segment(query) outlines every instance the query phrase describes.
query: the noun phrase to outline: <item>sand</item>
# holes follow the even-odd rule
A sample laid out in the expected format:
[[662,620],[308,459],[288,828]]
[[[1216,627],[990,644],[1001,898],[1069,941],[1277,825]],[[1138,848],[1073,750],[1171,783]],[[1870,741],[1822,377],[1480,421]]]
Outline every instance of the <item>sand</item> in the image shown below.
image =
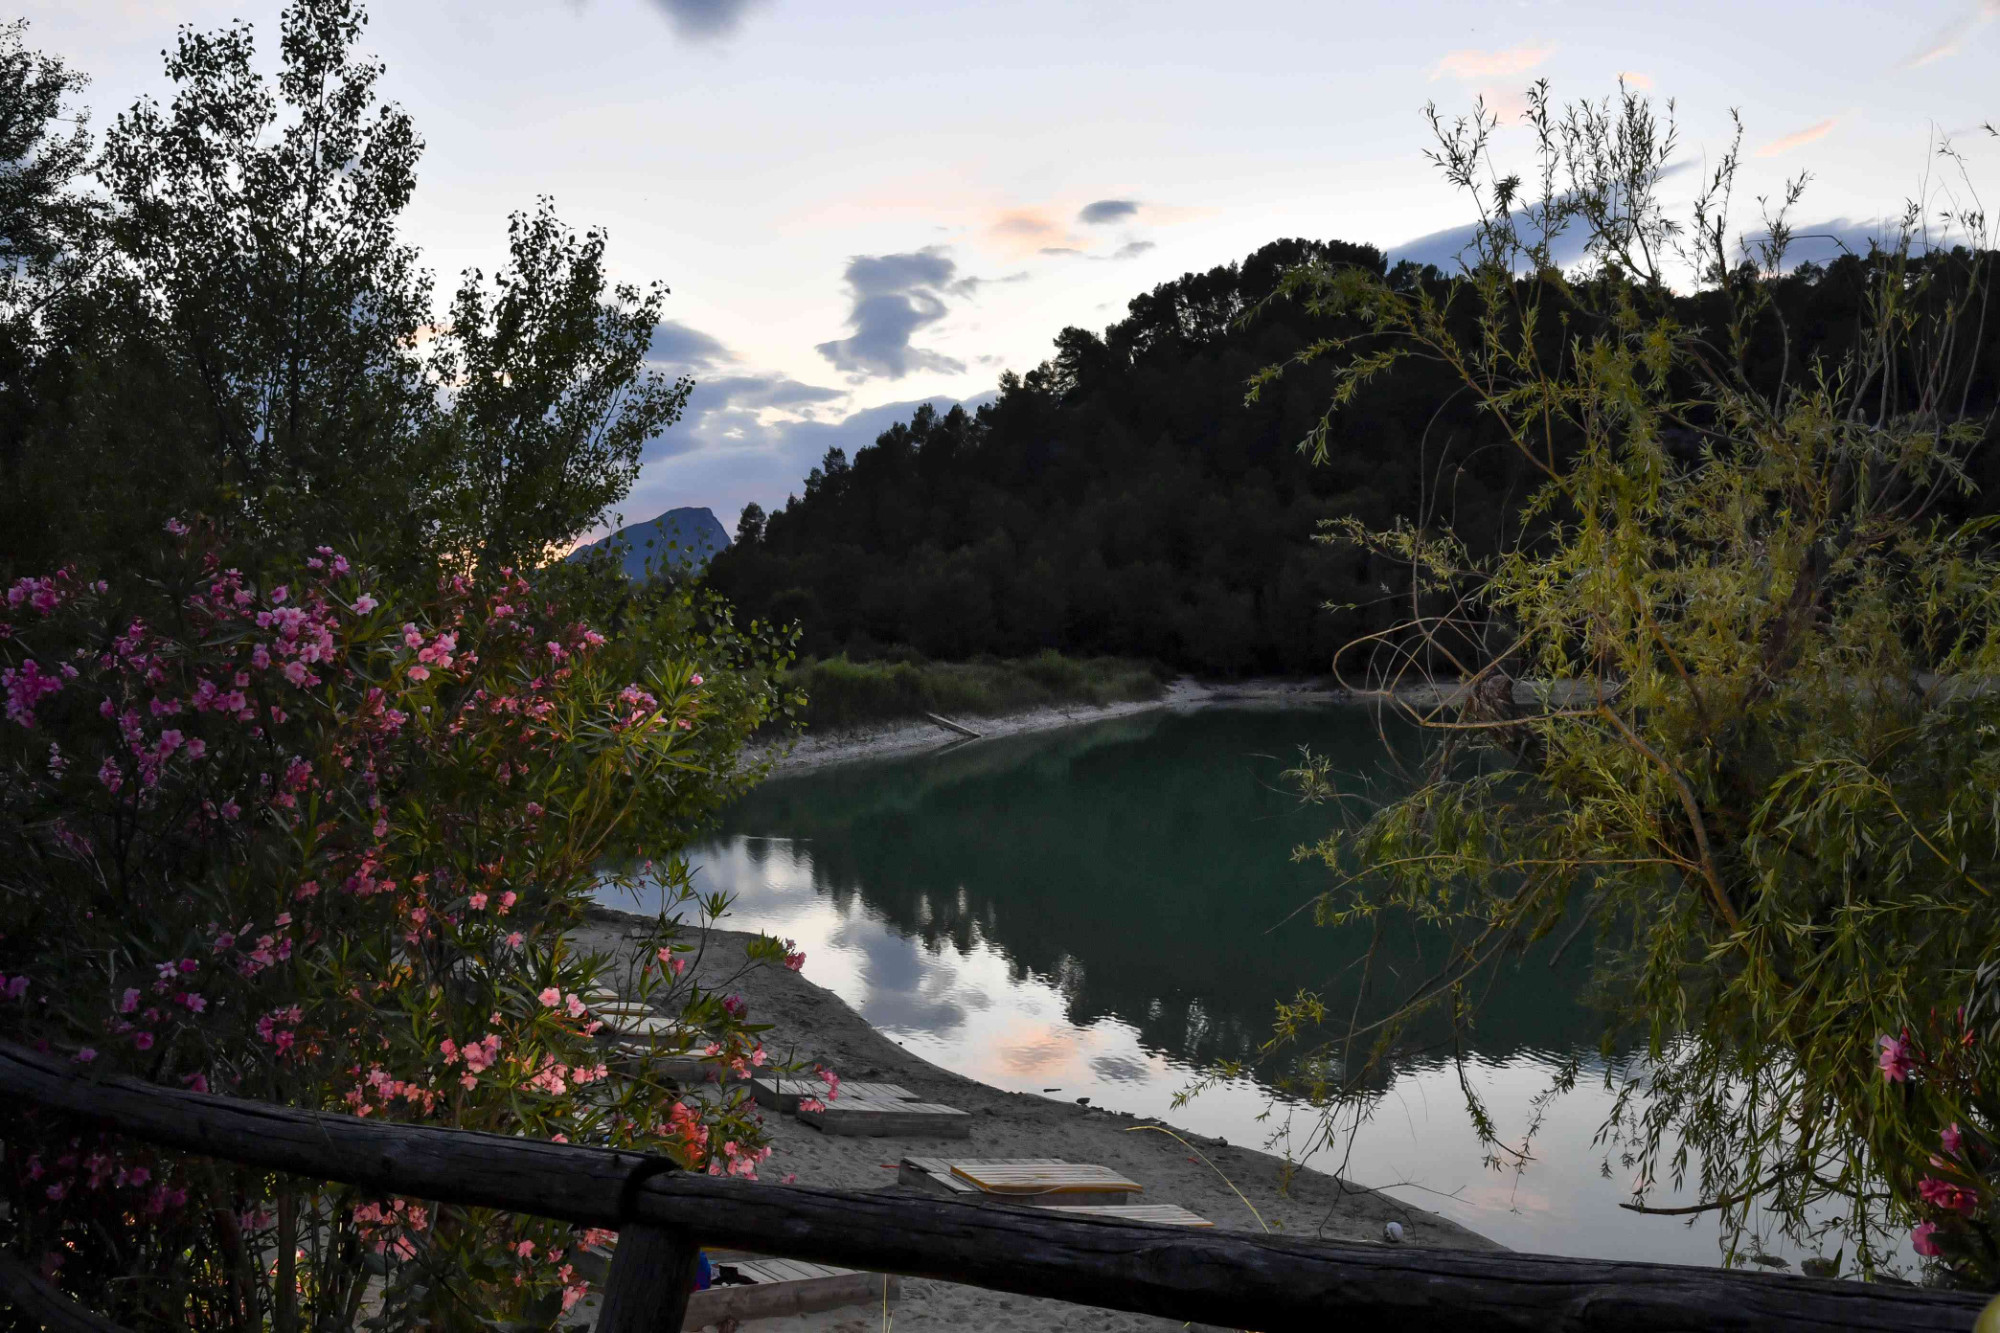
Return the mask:
[[[952,1073],[911,1054],[872,1027],[833,993],[782,967],[747,962],[742,932],[710,931],[694,974],[704,983],[744,995],[752,1021],[774,1025],[765,1043],[774,1051],[828,1066],[844,1079],[898,1083],[925,1099],[960,1108],[976,1117],[970,1141],[831,1137],[772,1112],[765,1118],[775,1152],[760,1174],[771,1181],[793,1172],[801,1184],[868,1190],[896,1189],[894,1166],[904,1155],[993,1158],[1050,1156],[1107,1166],[1144,1185],[1146,1202],[1181,1204],[1229,1230],[1256,1232],[1262,1223],[1290,1235],[1381,1244],[1387,1221],[1400,1221],[1412,1246],[1497,1249],[1502,1247],[1444,1218],[1316,1171],[1294,1169],[1287,1189],[1279,1157],[1178,1130],[1186,1144],[1142,1126],[1161,1124],[1040,1096],[1005,1092]],[[1167,1330],[1189,1327],[1180,1322],[907,1278],[890,1312],[896,1333],[986,1330],[1009,1333],[1049,1330]],[[740,1333],[860,1333],[883,1328],[883,1311],[877,1306],[746,1322]],[[628,937],[645,929],[643,918],[599,910],[575,935],[578,946],[618,956],[629,954]],[[1215,1164],[1203,1165],[1194,1148]]]
[[[994,717],[968,717],[952,719],[980,733],[982,739],[1050,730],[1160,709],[1188,709],[1220,704],[1284,707],[1344,702],[1350,697],[1346,691],[1319,682],[1257,679],[1221,685],[1206,684],[1184,677],[1168,686],[1160,698],[1096,706],[1084,704],[1053,705]],[[845,730],[817,731],[779,744],[752,748],[744,752],[747,764],[772,758],[774,774],[805,771],[852,760],[892,756],[978,743],[929,721],[907,720]]]

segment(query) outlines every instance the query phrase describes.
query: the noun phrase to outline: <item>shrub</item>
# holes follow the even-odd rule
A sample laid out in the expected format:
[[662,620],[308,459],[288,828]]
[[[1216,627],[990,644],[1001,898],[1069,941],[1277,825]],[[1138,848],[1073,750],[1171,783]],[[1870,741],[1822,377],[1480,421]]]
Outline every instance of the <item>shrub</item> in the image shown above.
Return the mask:
[[[1373,331],[1316,350],[1339,355],[1340,393],[1312,446],[1331,448],[1340,408],[1410,358],[1453,367],[1468,398],[1542,474],[1514,541],[1487,557],[1450,529],[1341,527],[1327,535],[1412,570],[1407,621],[1349,653],[1391,685],[1450,670],[1454,688],[1401,699],[1437,744],[1409,793],[1362,812],[1309,853],[1337,872],[1317,917],[1330,924],[1403,916],[1449,937],[1438,967],[1378,1021],[1335,1019],[1312,994],[1281,1007],[1281,1041],[1327,1026],[1309,1090],[1331,1109],[1352,1109],[1400,1026],[1427,1008],[1465,1021],[1490,970],[1549,933],[1596,938],[1608,1048],[1637,1042],[1646,1056],[1602,1133],[1636,1170],[1635,1208],[1659,1181],[1694,1182],[1702,1202],[1671,1212],[1716,1212],[1733,1258],[1756,1224],[1854,1257],[1865,1275],[1895,1265],[1902,1227],[1958,1281],[2000,1287],[2000,1162],[1994,1158],[2000,857],[2000,557],[1974,481],[1992,475],[1997,369],[1978,344],[1999,259],[1976,212],[1934,219],[1913,205],[1899,238],[1834,266],[1839,281],[1864,293],[1858,327],[1799,352],[1775,295],[1788,281],[1786,200],[1763,219],[1767,239],[1739,263],[1724,214],[1737,156],[1725,155],[1685,227],[1665,215],[1654,190],[1675,143],[1639,96],[1556,113],[1538,86],[1527,118],[1540,143],[1537,183],[1491,175],[1490,115],[1438,127],[1436,160],[1482,216],[1463,276],[1302,269],[1287,288],[1316,308],[1357,314]],[[1586,244],[1580,268],[1564,272],[1552,247],[1568,228]],[[1309,796],[1336,796],[1324,761],[1301,772]],[[1475,1101],[1472,1116],[1497,1156],[1527,1152],[1501,1143]],[[1692,304],[1674,298],[1672,280],[1697,284]],[[1954,230],[1968,247],[1925,245]]]
[[[635,677],[601,635],[520,577],[448,578],[422,599],[396,599],[324,546],[283,579],[253,584],[223,562],[214,538],[173,524],[180,541],[151,589],[115,588],[65,572],[15,583],[0,622],[6,713],[0,741],[0,1032],[88,1068],[311,1108],[666,1153],[687,1169],[751,1176],[767,1152],[756,1113],[739,1092],[676,1087],[602,1044],[590,992],[605,981],[679,1014],[684,1035],[660,1043],[742,1071],[765,1061],[756,1026],[685,976],[680,921],[721,907],[695,898],[675,853],[675,821],[755,776],[734,771],[734,750],[772,701],[733,679],[756,655],[748,640],[707,659],[661,652]],[[380,1300],[387,1325],[467,1329],[520,1318],[546,1326],[585,1291],[575,1254],[597,1238],[549,1221],[363,1194],[145,1149],[49,1116],[15,1111],[6,1130],[6,1240],[86,1303],[133,1327],[351,1327],[364,1300]],[[567,939],[608,857],[644,857],[676,893],[640,956],[619,960],[577,952]],[[758,957],[798,963],[778,941],[760,941]]]

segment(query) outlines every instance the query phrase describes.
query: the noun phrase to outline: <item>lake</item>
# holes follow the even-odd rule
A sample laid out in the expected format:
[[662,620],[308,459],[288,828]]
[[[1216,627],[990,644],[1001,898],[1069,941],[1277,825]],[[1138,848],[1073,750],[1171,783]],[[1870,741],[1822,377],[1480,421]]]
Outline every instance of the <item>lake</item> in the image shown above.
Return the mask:
[[[1288,919],[1326,883],[1327,870],[1290,857],[1329,826],[1331,810],[1302,805],[1283,775],[1306,744],[1354,772],[1353,792],[1393,789],[1392,755],[1414,750],[1408,731],[1384,738],[1365,709],[1211,707],[1183,712],[1161,710],[1054,732],[962,744],[910,757],[844,764],[770,781],[727,811],[717,833],[690,851],[698,887],[734,895],[727,926],[794,938],[807,952],[806,976],[838,993],[875,1027],[933,1062],[993,1085],[1158,1117],[1238,1143],[1303,1153],[1314,1118],[1253,1078],[1212,1086],[1178,1109],[1173,1098],[1211,1061],[1251,1058],[1270,1032],[1273,1001],[1305,989],[1350,1004],[1367,935]],[[1502,975],[1479,1017],[1465,1069],[1504,1141],[1518,1144],[1556,1070],[1580,1055],[1586,1076],[1546,1108],[1526,1164],[1491,1167],[1473,1131],[1449,1048],[1409,1053],[1388,1071],[1372,1119],[1310,1162],[1446,1215],[1512,1248],[1584,1256],[1717,1263],[1716,1226],[1621,1211],[1633,1173],[1593,1141],[1609,1103],[1594,1014],[1581,1000],[1588,949],[1576,946],[1555,967],[1533,955]],[[1413,979],[1436,965],[1401,936],[1377,962]],[[1660,1192],[1656,1204],[1695,1202]]]

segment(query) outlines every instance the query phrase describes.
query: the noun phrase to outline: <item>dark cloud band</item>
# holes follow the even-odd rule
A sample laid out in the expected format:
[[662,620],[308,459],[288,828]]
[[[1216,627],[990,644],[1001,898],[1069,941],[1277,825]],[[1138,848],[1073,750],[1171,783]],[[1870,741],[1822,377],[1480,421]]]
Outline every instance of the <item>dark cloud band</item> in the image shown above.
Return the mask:
[[762,4],[766,0],[653,0],[654,5],[667,16],[681,36],[696,39],[724,37],[733,32],[750,9]]
[[949,311],[944,297],[967,294],[977,286],[976,279],[958,277],[955,263],[937,247],[897,254],[854,256],[843,274],[854,302],[847,320],[853,336],[820,344],[815,349],[840,370],[857,379],[876,377],[901,378],[913,370],[933,370],[957,374],[965,369],[963,362],[910,344],[915,333],[942,320]]
[[1132,219],[1138,212],[1141,205],[1135,200],[1107,199],[1088,203],[1078,214],[1078,222],[1087,225],[1105,225]]

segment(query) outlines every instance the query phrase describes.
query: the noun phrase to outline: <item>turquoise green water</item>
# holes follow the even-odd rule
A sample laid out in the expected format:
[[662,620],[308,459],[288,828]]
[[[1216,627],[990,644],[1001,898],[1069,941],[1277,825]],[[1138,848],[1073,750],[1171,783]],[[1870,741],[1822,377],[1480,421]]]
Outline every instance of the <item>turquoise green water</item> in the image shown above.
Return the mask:
[[[1213,708],[1184,713],[1155,712],[1070,730],[979,742],[898,760],[845,764],[767,783],[730,810],[717,834],[692,852],[700,885],[735,895],[728,925],[795,938],[809,953],[805,971],[915,1053],[991,1084],[1158,1116],[1231,1141],[1305,1151],[1314,1118],[1253,1078],[1212,1087],[1178,1109],[1172,1098],[1213,1060],[1252,1058],[1270,1030],[1273,1001],[1305,988],[1350,1006],[1366,935],[1286,921],[1325,882],[1325,869],[1293,862],[1290,851],[1327,828],[1330,812],[1301,805],[1283,775],[1306,744],[1352,770],[1355,799],[1395,789],[1394,752],[1364,710]],[[1581,1255],[1715,1263],[1715,1231],[1619,1210],[1631,1172],[1592,1140],[1608,1104],[1593,1015],[1581,1001],[1583,948],[1554,968],[1534,957],[1502,974],[1485,1004],[1463,1069],[1506,1140],[1519,1143],[1555,1070],[1574,1053],[1587,1053],[1579,1088],[1547,1108],[1526,1165],[1490,1166],[1471,1129],[1450,1049],[1416,1044],[1396,1061],[1368,1122],[1310,1160],[1448,1215],[1514,1248]],[[1377,963],[1412,979],[1436,967],[1418,943],[1398,934]]]

